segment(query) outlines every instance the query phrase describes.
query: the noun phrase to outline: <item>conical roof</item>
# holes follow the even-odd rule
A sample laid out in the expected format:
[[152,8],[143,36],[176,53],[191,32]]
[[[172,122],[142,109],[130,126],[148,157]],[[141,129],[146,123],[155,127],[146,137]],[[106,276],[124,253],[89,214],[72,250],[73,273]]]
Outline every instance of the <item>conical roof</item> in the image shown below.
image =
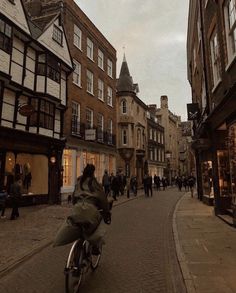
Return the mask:
[[134,92],[134,89],[132,77],[130,75],[127,62],[124,54],[124,58],[121,67],[119,78],[117,81],[117,91],[119,92],[126,91],[130,92]]

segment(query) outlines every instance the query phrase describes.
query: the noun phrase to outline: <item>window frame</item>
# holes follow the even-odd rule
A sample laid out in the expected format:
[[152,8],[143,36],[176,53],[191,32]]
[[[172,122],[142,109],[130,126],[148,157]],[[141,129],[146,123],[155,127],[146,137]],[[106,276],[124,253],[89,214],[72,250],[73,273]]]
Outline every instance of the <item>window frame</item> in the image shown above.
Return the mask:
[[100,79],[98,79],[98,99],[104,102],[104,82]]
[[127,102],[124,98],[121,102],[121,113],[123,114],[127,114]]
[[[10,54],[12,50],[12,43],[13,27],[10,25],[5,21],[1,18],[0,19],[0,49],[2,50],[8,54]],[[4,26],[1,26],[1,22],[2,24]]]
[[128,145],[128,134],[127,136],[128,129],[122,129],[121,133],[122,137],[122,145]]
[[212,33],[209,42],[210,40],[210,52],[211,60],[212,76],[213,88],[218,84],[221,78],[220,66],[220,59],[219,44],[218,35],[216,29],[217,28],[215,28]]
[[[109,86],[107,86],[107,104],[112,107],[113,107],[113,89]],[[110,94],[109,92],[110,90]]]
[[104,54],[102,50],[98,49],[98,67],[103,70],[104,70]]
[[92,40],[88,37],[87,38],[87,56],[90,60],[94,61],[94,44]]
[[113,78],[113,64],[112,60],[108,58],[107,61],[107,73],[109,77]]
[[81,87],[81,71],[82,67],[81,63],[74,59],[73,60],[74,67],[73,76],[73,83],[78,86]]
[[87,81],[87,92],[93,95],[94,93],[94,79],[93,72],[88,69],[87,69],[86,73]]
[[[74,30],[73,39],[73,43],[78,49],[82,50],[82,31],[75,23],[74,25]],[[78,41],[78,42],[76,41],[77,39]]]
[[[86,117],[86,128],[88,129],[92,129],[93,127],[93,117],[94,113],[93,115],[93,110],[87,107],[86,106],[85,115],[86,113],[85,119]],[[87,115],[90,114],[92,115]],[[87,119],[88,118],[90,119]]]
[[63,46],[63,32],[58,26],[54,24],[53,29],[52,39],[61,46]]

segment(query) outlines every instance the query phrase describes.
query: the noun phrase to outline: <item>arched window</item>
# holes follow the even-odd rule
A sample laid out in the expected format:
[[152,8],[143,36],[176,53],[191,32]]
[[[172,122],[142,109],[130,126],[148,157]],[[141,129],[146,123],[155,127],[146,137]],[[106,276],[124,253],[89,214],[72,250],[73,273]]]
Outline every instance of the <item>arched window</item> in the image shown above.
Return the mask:
[[127,101],[126,100],[122,100],[121,104],[121,108],[122,114],[126,114],[127,112]]
[[124,129],[122,131],[122,143],[123,145],[127,145],[128,138],[127,137],[127,131],[128,130]]

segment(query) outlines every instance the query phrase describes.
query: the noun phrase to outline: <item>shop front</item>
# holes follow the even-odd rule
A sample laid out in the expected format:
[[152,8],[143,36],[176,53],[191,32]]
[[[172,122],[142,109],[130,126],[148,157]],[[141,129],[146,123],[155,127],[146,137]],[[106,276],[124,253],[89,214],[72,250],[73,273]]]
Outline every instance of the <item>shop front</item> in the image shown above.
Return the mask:
[[9,129],[1,128],[0,137],[0,182],[1,188],[6,189],[9,194],[10,190],[10,187],[13,182],[16,175],[20,175],[22,182],[22,205],[42,204],[49,203],[54,204],[60,202],[61,155],[63,148],[63,142],[50,138]]
[[77,178],[82,175],[84,169],[87,164],[93,164],[95,167],[95,175],[97,179],[101,184],[102,178],[105,170],[107,170],[109,175],[110,173],[116,174],[116,158],[114,154],[102,152],[98,152],[91,150],[79,150],[71,148],[65,148],[63,154],[63,186],[61,192],[66,194],[69,193],[73,193]]

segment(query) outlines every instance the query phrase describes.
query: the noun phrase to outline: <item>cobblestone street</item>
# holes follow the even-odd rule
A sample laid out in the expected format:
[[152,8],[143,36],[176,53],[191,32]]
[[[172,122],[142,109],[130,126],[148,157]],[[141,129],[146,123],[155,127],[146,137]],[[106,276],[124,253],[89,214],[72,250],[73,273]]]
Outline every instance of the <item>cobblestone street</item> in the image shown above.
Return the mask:
[[[147,198],[140,196],[135,200],[129,201],[124,204],[114,207],[112,224],[108,229],[107,237],[100,265],[98,269],[95,273],[88,272],[81,288],[81,292],[111,293],[128,293],[171,292],[184,293],[185,289],[176,256],[172,232],[172,220],[173,210],[177,201],[182,194],[172,189],[168,189],[167,191],[155,192],[153,198]],[[1,279],[0,284],[0,292],[5,293],[30,293],[34,292],[57,293],[64,292],[64,281],[63,268],[70,245],[66,247],[56,248],[48,247],[25,262],[13,271]]]

